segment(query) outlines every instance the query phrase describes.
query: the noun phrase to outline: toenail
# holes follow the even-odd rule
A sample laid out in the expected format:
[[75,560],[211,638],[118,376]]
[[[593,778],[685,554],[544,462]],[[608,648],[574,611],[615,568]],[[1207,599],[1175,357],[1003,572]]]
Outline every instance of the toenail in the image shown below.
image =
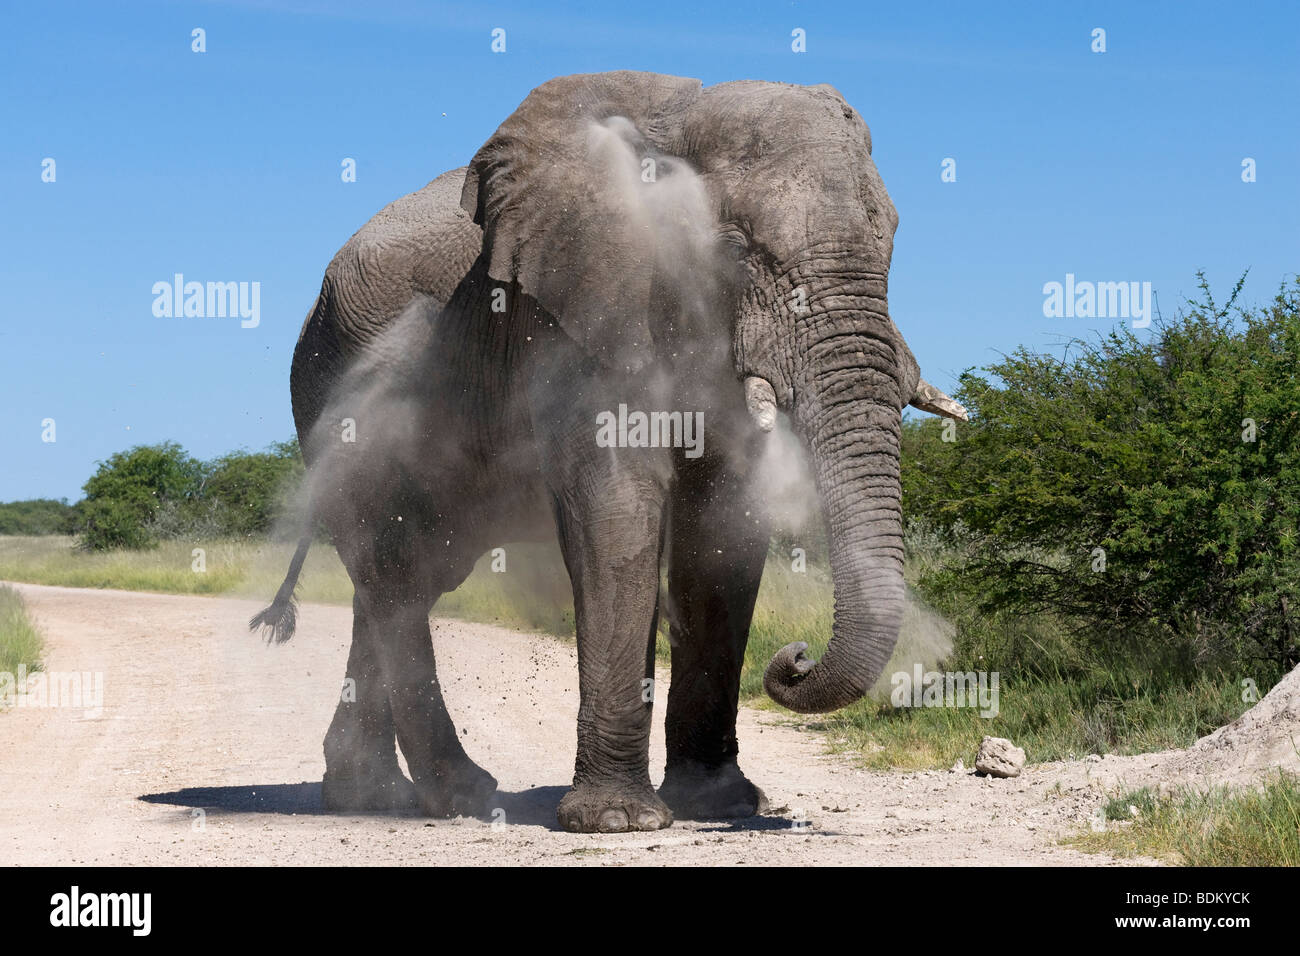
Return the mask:
[[620,810],[607,810],[599,817],[599,828],[604,832],[620,832],[626,829],[628,821],[625,813]]

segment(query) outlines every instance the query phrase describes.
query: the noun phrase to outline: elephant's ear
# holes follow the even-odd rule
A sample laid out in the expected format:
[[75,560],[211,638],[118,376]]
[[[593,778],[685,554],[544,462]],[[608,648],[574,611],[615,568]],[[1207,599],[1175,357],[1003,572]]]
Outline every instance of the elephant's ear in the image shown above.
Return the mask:
[[484,230],[483,248],[491,278],[504,283],[514,282],[556,319],[567,334],[604,365],[637,368],[648,358],[654,338],[649,317],[656,265],[656,214],[646,214],[646,193],[676,161],[670,157],[684,110],[701,94],[701,81],[655,74],[625,71],[557,78],[535,89],[476,154],[467,171],[461,205]]

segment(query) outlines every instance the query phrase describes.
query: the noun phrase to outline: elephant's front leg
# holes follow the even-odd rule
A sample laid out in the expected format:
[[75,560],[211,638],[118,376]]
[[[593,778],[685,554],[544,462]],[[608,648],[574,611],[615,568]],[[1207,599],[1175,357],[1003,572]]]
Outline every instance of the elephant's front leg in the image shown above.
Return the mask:
[[739,475],[720,460],[707,458],[683,463],[673,495],[668,567],[671,616],[672,669],[666,719],[667,760],[665,778],[659,792],[677,817],[684,819],[718,819],[750,816],[766,809],[766,798],[738,769],[736,727],[740,677],[751,620],[770,538],[770,526],[764,510],[751,493],[748,476]]
[[620,468],[613,451],[588,449],[579,457],[558,493],[557,518],[562,547],[574,590],[580,678],[577,753],[573,786],[558,806],[558,820],[565,829],[575,832],[653,830],[669,826],[673,817],[651,784],[647,765],[653,700],[646,679],[653,677],[653,643],[656,624],[663,489],[658,481],[636,477]]

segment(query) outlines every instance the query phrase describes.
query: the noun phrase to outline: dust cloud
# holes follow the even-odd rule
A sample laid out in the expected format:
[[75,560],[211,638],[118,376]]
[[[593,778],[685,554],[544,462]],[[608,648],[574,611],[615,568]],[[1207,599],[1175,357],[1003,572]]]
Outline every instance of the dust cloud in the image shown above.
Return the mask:
[[728,261],[718,244],[714,206],[704,182],[687,161],[658,151],[626,117],[615,116],[587,125],[587,155],[617,218],[615,241],[632,250],[639,250],[654,263],[648,301],[633,307],[643,309],[654,335],[662,335],[679,354],[683,351],[719,366],[731,364],[729,347],[719,356],[718,341],[730,342],[718,305],[725,300],[727,278],[738,279],[735,263]]

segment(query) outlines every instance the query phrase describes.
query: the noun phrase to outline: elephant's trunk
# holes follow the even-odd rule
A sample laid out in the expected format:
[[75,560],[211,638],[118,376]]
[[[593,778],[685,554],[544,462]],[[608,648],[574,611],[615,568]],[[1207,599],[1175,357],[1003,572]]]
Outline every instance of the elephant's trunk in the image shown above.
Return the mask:
[[[840,329],[810,351],[811,369],[808,392],[797,401],[795,418],[807,437],[828,533],[835,605],[832,638],[819,663],[804,657],[805,643],[788,644],[775,655],[765,674],[765,688],[772,698],[789,709],[805,713],[829,712],[863,697],[880,676],[896,645],[904,611],[903,552],[899,461],[901,421],[899,391],[894,351],[887,341],[865,333]],[[881,324],[893,328],[886,315],[880,315]],[[859,329],[875,323],[854,323]]]

